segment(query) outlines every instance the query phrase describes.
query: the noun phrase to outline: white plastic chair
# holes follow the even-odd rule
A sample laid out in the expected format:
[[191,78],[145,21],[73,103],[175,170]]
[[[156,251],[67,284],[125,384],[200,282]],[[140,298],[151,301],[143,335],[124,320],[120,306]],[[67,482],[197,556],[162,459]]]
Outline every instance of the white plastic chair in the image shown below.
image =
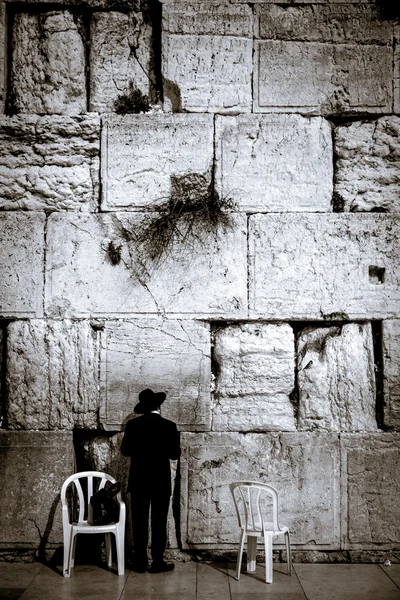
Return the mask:
[[279,525],[278,518],[278,493],[272,486],[262,483],[245,481],[245,482],[232,482],[229,487],[234,501],[241,533],[237,563],[236,577],[239,581],[245,539],[247,535],[247,572],[254,572],[256,568],[257,537],[263,537],[265,546],[265,575],[266,583],[272,583],[273,577],[272,545],[273,537],[283,535],[285,539],[288,574],[292,575],[290,540],[290,535],[288,527]]
[[[116,497],[120,505],[119,522],[98,526],[90,525],[84,517],[89,511],[90,500],[96,490],[103,489],[107,481],[115,483],[115,479],[106,473],[94,471],[87,471],[73,474],[64,482],[61,491],[62,515],[64,543],[64,550],[63,573],[64,577],[69,577],[74,564],[76,544],[76,535],[80,533],[90,534],[101,533],[105,533],[107,563],[110,568],[112,564],[112,547],[111,532],[115,535],[117,555],[118,575],[124,575],[124,546],[126,511],[125,503],[122,501],[120,492]],[[70,484],[74,484],[79,498],[79,514],[77,523],[71,523],[69,519],[69,512],[66,494]],[[80,480],[85,478],[87,479],[87,492],[86,499]],[[95,481],[98,477],[100,481],[97,489]]]

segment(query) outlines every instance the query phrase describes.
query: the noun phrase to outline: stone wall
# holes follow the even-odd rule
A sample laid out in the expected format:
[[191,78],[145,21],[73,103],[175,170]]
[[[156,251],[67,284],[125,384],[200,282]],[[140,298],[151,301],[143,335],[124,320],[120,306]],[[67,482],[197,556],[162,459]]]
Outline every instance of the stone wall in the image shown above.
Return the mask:
[[[59,496],[62,481],[75,470],[104,468],[126,484],[128,462],[118,453],[122,430],[145,386],[169,393],[161,414],[176,421],[181,432],[182,457],[175,474],[169,533],[170,550],[224,552],[235,549],[238,537],[228,483],[249,478],[269,482],[279,490],[282,520],[291,529],[296,560],[396,560],[400,546],[399,516],[400,418],[400,77],[399,24],[385,19],[373,1],[350,3],[342,0],[319,2],[163,1],[63,0],[58,2],[0,2],[0,304],[1,476],[7,484],[1,501],[0,555],[43,557],[62,543]],[[136,88],[149,97],[150,113],[116,115],[114,100]]]

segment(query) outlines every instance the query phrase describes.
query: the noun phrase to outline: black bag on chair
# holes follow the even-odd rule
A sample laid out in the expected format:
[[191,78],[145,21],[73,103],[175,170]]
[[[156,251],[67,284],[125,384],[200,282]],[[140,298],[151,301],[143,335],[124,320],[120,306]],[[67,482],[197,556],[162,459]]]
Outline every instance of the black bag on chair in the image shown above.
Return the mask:
[[120,492],[121,486],[119,482],[112,484],[108,481],[104,488],[98,491],[91,497],[89,510],[88,523],[96,526],[103,525],[107,525],[111,523],[118,522],[119,518],[119,503],[115,496]]

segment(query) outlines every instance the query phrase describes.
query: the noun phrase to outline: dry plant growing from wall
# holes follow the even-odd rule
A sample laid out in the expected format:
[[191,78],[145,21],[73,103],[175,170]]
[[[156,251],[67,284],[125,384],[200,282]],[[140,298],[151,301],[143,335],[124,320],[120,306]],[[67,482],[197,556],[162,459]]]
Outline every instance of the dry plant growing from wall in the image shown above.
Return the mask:
[[130,82],[128,92],[125,93],[118,96],[114,102],[114,109],[116,113],[121,115],[130,114],[137,114],[149,112],[151,107],[148,96],[143,94],[140,89],[135,88],[133,82]]

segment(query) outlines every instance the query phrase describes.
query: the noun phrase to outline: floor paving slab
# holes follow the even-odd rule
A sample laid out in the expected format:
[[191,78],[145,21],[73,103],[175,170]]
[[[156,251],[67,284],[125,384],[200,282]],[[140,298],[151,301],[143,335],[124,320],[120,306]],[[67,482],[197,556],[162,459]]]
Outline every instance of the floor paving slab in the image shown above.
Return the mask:
[[285,564],[273,564],[273,583],[268,585],[265,581],[265,563],[257,564],[255,573],[247,573],[245,560],[244,559],[239,582],[235,580],[236,564],[229,562],[229,582],[232,598],[242,598],[246,594],[256,594],[262,596],[273,594],[273,600],[276,600],[275,595],[280,593],[286,597],[290,594],[294,594],[296,600],[297,598],[306,599],[301,585],[295,571],[291,576],[287,574],[287,568]]
[[400,564],[393,564],[389,566],[380,565],[383,570],[394,583],[400,588]]

